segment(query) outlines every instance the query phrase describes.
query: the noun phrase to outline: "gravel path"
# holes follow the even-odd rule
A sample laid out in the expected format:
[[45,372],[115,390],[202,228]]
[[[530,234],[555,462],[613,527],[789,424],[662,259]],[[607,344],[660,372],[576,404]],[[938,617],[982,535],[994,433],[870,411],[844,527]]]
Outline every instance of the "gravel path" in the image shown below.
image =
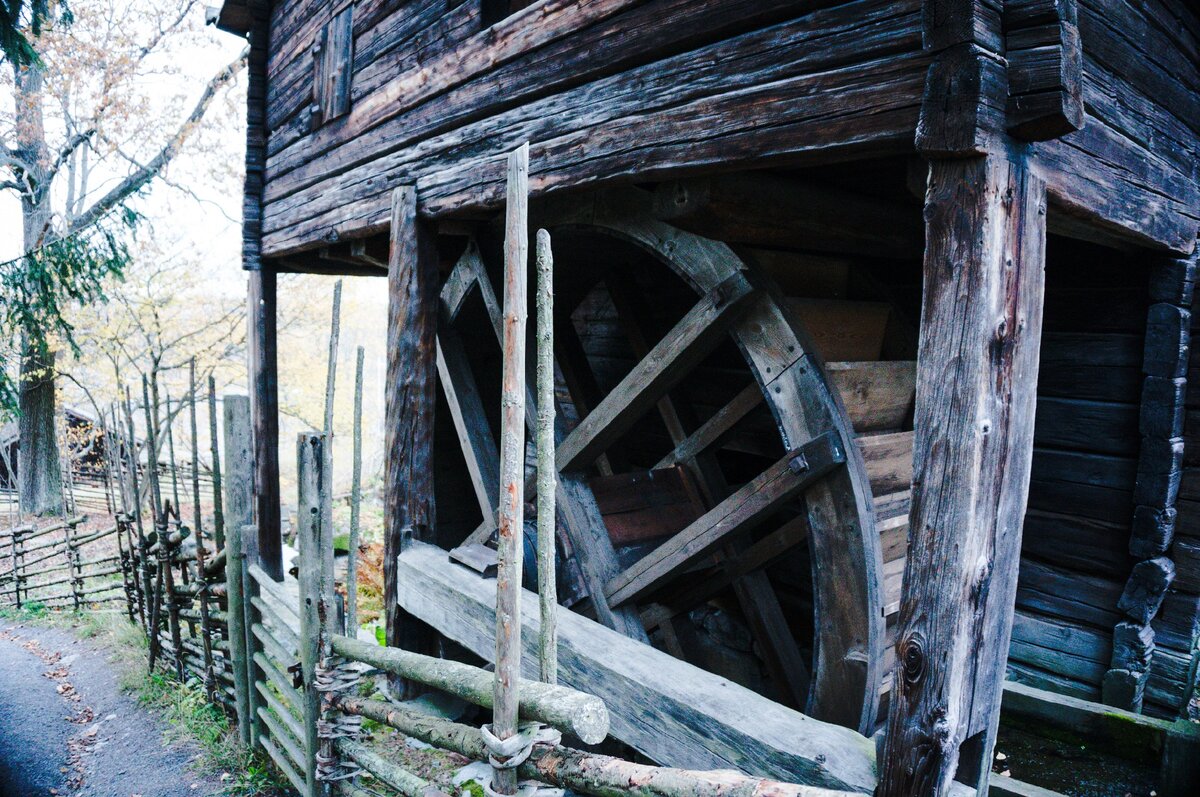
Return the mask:
[[120,691],[108,651],[88,639],[78,639],[66,631],[0,621],[0,797],[172,797],[220,794],[221,786],[218,778],[198,776],[191,767],[197,752],[187,745],[164,742],[165,723]]

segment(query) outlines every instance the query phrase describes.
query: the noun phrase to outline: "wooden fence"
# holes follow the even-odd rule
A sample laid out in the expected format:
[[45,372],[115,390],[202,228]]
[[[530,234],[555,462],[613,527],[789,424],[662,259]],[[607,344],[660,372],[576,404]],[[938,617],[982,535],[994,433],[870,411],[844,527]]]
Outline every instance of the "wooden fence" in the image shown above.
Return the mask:
[[69,607],[78,610],[85,606],[128,601],[130,562],[128,545],[120,523],[97,530],[81,529],[87,518],[77,517],[40,528],[26,525],[0,532],[0,602],[20,608],[35,605],[57,608]]

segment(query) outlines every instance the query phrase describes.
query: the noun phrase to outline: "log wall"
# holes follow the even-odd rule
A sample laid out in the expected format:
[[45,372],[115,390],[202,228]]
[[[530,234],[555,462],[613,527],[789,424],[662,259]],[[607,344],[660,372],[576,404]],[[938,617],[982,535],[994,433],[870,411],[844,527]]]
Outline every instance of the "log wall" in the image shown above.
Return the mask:
[[[268,61],[266,184],[263,196],[263,252],[279,255],[385,230],[390,190],[401,183],[416,183],[425,216],[470,215],[496,208],[502,198],[503,154],[526,139],[531,142],[531,193],[739,168],[829,161],[911,151],[931,55],[922,49],[921,0],[649,0],[541,0],[500,19],[477,0],[337,0],[292,0],[273,7]],[[1059,139],[1031,144],[1034,168],[1045,177],[1053,203],[1068,212],[1056,224],[1077,235],[1081,218],[1088,230],[1183,252],[1192,246],[1200,217],[1197,179],[1200,75],[1196,55],[1200,18],[1174,0],[1078,0],[1078,27],[1082,45],[1080,93],[1086,112],[1082,129]],[[348,112],[331,118],[322,109],[328,97],[314,88],[316,65],[329,60],[317,43],[329,40],[331,20],[352,6],[351,46],[346,49]]]

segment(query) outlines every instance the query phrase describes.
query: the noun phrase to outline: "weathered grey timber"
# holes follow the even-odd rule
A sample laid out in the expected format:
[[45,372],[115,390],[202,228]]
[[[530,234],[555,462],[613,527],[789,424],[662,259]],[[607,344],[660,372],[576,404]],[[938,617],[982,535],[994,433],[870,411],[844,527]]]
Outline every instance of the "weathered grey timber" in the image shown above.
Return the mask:
[[225,493],[224,498],[226,533],[225,579],[227,593],[230,655],[235,675],[235,695],[239,734],[243,744],[249,745],[251,720],[249,691],[252,686],[247,676],[250,659],[246,644],[244,579],[242,570],[246,567],[244,529],[251,521],[254,507],[253,486],[253,449],[251,439],[251,411],[249,397],[226,395],[223,399],[223,424],[226,459]]
[[328,438],[322,433],[300,433],[297,438],[298,486],[297,513],[297,536],[300,548],[300,657],[303,682],[304,770],[306,781],[305,797],[328,794],[329,784],[317,779],[317,758],[323,752],[318,734],[318,721],[321,717],[321,694],[315,687],[315,675],[325,656],[322,647],[329,642],[321,638],[324,625],[332,618],[333,604],[332,563],[332,530],[324,513],[322,493],[328,481],[324,471],[329,461],[325,447]]
[[537,418],[536,443],[537,465],[537,564],[540,617],[539,654],[539,673],[541,681],[554,685],[557,681],[557,647],[556,624],[557,607],[556,496],[556,469],[554,461],[554,428],[556,411],[554,389],[553,253],[549,233],[540,229],[536,235],[537,375]]
[[[1033,442],[1033,413],[1041,320],[1046,214],[1044,185],[1019,158],[988,157],[931,163],[926,209],[928,247],[925,256],[925,292],[917,390],[918,423],[915,437],[910,549],[923,552],[909,560],[904,582],[894,679],[880,795],[945,794],[954,778],[982,790],[987,784],[1008,645]],[[939,449],[946,439],[958,441],[948,452]]]
[[356,358],[353,421],[352,479],[350,500],[351,506],[346,583],[347,597],[346,624],[351,634],[356,633],[358,627],[357,612],[358,599],[357,580],[360,534],[362,466],[362,418],[364,347],[358,346],[356,353]]
[[[396,584],[393,562],[409,538],[432,541],[436,532],[433,487],[432,441],[435,406],[435,335],[437,312],[437,266],[432,233],[427,224],[417,221],[417,192],[411,185],[395,189],[392,195],[388,281],[387,377],[385,385],[384,564],[384,594],[393,594]],[[402,615],[398,608],[388,607],[386,614],[386,632],[388,645],[426,652],[432,643],[428,631]],[[393,685],[403,692],[407,687],[397,680]]]
[[[866,792],[875,787],[874,743],[853,731],[812,719],[561,608],[559,612],[559,683],[596,695],[610,708],[611,734],[662,765],[695,769],[733,769],[781,780]],[[444,550],[416,543],[399,558],[400,582],[398,602],[407,610],[482,657],[494,656],[494,597],[491,583],[463,577],[465,571],[447,561]],[[522,609],[523,638],[527,656],[524,677],[536,677],[538,615],[532,595]]]
[[[779,797],[824,797],[847,796],[857,792],[779,782],[764,778],[749,777],[730,770],[692,771],[674,768],[662,768],[632,763],[614,757],[558,746],[538,745],[518,772],[525,777],[587,794],[606,795],[626,794],[631,788],[648,797],[722,797],[726,795],[775,795]],[[338,703],[344,710],[370,718],[422,741],[477,759],[487,758],[487,751],[478,729],[375,701],[342,697]]]
[[[331,649],[340,656],[409,678],[457,696],[474,704],[488,708],[494,707],[493,675],[484,670],[462,663],[379,646],[342,636],[333,636]],[[522,679],[519,695],[521,717],[549,724],[565,733],[573,734],[588,744],[599,744],[608,734],[610,715],[603,701],[589,694],[562,686]]]
[[283,574],[279,500],[278,451],[272,441],[278,441],[278,394],[277,361],[276,275],[272,266],[264,265],[250,273],[248,322],[251,342],[252,405],[253,423],[255,505],[254,518],[258,527],[258,549],[264,569],[278,580]]

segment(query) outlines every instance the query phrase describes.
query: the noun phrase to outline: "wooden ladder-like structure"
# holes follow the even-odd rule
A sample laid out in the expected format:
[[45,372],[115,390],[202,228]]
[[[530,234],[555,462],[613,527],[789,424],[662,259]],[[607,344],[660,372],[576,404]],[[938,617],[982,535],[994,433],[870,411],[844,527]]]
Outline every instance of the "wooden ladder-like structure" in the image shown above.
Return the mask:
[[[898,607],[906,543],[912,444],[911,421],[916,362],[880,360],[888,304],[786,296],[764,268],[738,256],[730,246],[652,219],[649,194],[630,189],[575,202],[554,201],[534,210],[534,220],[554,237],[558,267],[556,353],[560,410],[556,441],[560,545],[578,582],[579,609],[631,638],[656,643],[681,658],[689,658],[687,612],[723,594],[734,594],[779,701],[869,735],[875,730],[890,655],[887,628]],[[495,429],[478,329],[471,329],[463,309],[478,298],[488,324],[499,338],[500,308],[479,248],[472,241],[442,286],[437,358],[439,375],[483,521],[456,551],[487,542],[494,531],[499,479]],[[596,352],[604,335],[615,336],[632,365]],[[599,317],[599,331],[582,341],[578,326]],[[532,429],[536,408],[529,396],[526,420]]]

